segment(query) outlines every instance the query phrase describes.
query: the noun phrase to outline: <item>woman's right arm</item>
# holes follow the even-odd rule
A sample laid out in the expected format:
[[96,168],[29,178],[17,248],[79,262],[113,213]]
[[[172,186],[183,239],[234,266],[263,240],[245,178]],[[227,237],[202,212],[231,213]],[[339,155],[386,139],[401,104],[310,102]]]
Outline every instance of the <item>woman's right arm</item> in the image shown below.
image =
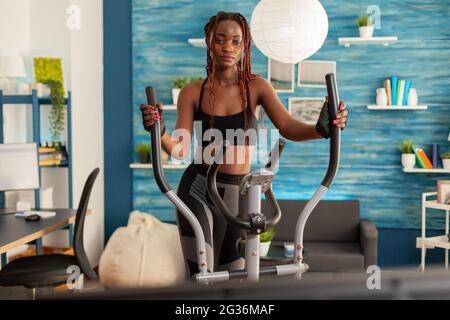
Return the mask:
[[[177,159],[182,159],[189,155],[191,143],[194,110],[196,101],[196,92],[194,84],[187,84],[180,92],[177,102],[177,109],[176,126],[174,132],[170,135],[166,130],[161,138],[161,143],[163,150],[171,156]],[[145,105],[141,106],[144,127],[148,132],[150,127],[156,119],[164,117],[162,115],[164,108],[162,104],[157,104],[161,111],[160,113],[154,106]]]

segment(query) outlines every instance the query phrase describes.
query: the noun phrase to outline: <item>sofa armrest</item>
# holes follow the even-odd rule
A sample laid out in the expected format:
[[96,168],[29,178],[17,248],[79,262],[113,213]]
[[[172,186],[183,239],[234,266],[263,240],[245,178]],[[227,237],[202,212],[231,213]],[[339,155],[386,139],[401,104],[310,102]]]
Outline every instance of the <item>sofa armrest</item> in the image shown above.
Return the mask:
[[365,268],[371,265],[377,265],[377,258],[378,232],[374,223],[367,219],[361,219],[360,224],[360,242],[361,246],[365,259]]

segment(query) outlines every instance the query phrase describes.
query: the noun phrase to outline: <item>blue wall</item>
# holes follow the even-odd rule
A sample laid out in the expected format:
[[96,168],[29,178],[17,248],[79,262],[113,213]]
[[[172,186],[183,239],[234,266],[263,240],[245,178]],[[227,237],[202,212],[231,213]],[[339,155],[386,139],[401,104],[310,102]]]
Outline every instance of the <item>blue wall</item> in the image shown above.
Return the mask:
[[120,1],[104,1],[104,136],[105,198],[105,235],[107,239],[118,226],[126,225],[132,205],[131,196],[131,172],[128,167],[131,160],[132,148],[131,73],[131,0],[122,0]]
[[[388,267],[408,265],[419,267],[421,258],[421,250],[415,248],[416,244],[416,238],[421,236],[421,230],[415,229],[405,229],[383,228],[378,230],[379,231],[378,252],[378,265],[382,267]],[[444,250],[436,248],[437,249],[427,250],[426,259],[426,264],[440,264],[443,268],[444,256]],[[427,236],[437,236],[443,234],[442,230],[427,230]]]
[[[400,4],[383,1],[364,3],[336,0],[322,2],[329,16],[330,29],[324,47],[311,59],[336,60],[341,99],[345,101],[351,111],[349,126],[343,133],[343,155],[341,169],[336,182],[327,199],[357,199],[361,201],[362,215],[375,221],[379,229],[379,265],[418,264],[419,251],[414,248],[419,225],[421,192],[434,189],[436,179],[449,178],[442,175],[405,174],[401,172],[396,146],[403,138],[412,138],[416,144],[427,146],[432,143],[440,143],[443,149],[450,149],[447,141],[450,119],[446,95],[449,83],[450,61],[449,29],[443,27],[450,17],[447,1],[404,1]],[[191,0],[158,2],[154,1],[133,0],[131,21],[122,1],[105,1],[105,49],[108,42],[121,44],[122,48],[115,48],[124,55],[107,61],[105,52],[105,107],[105,124],[117,133],[105,134],[105,166],[108,160],[112,169],[106,171],[106,234],[126,223],[127,215],[133,208],[150,212],[165,220],[173,219],[173,209],[168,201],[160,195],[149,171],[128,169],[129,162],[138,160],[131,147],[149,138],[142,129],[138,109],[140,103],[145,100],[143,88],[150,83],[158,88],[159,100],[171,104],[170,87],[175,77],[204,75],[205,55],[204,50],[190,46],[185,39],[201,37],[204,24],[211,15],[222,9],[241,12],[249,19],[256,0],[243,2],[233,1],[196,2]],[[277,196],[284,199],[309,197],[321,179],[326,165],[327,145],[322,140],[300,144],[290,143],[284,155],[281,169],[274,186]],[[376,88],[381,86],[382,80],[392,75],[410,79],[418,90],[420,101],[429,105],[429,111],[411,112],[380,112],[368,111],[365,106],[374,102]],[[375,30],[375,35],[397,35],[400,41],[390,47],[362,46],[347,48],[336,45],[339,36],[357,36],[354,20],[371,4],[379,4],[382,15],[382,30]],[[263,76],[267,75],[267,59],[254,48],[252,60],[253,70]],[[286,106],[289,96],[325,96],[324,90],[297,88],[294,94],[279,94]],[[132,98],[128,96],[128,59],[125,52],[132,44]],[[128,137],[126,111],[131,104],[133,112],[133,137]],[[175,189],[182,171],[166,171],[170,182]],[[125,23],[132,23],[132,41],[122,32],[114,34],[115,29],[129,30]],[[119,72],[114,78],[106,77],[109,67]],[[111,93],[124,100],[116,104],[112,95],[107,105],[106,99]],[[437,218],[432,227],[439,229],[443,220]],[[430,260],[440,260],[439,252],[431,253]],[[168,123],[173,123],[174,115],[167,112]],[[114,145],[117,137],[123,142],[118,146]],[[124,62],[126,66],[121,75],[119,71]],[[120,28],[113,25],[118,21],[122,21]],[[115,181],[115,185],[109,185],[108,180]],[[130,138],[126,147],[125,138]]]
[[[378,227],[415,228],[420,226],[421,193],[435,189],[436,180],[445,177],[434,174],[405,174],[401,170],[397,146],[402,139],[411,138],[415,144],[427,147],[433,143],[440,143],[443,150],[450,148],[447,138],[450,127],[450,116],[448,98],[450,59],[449,28],[442,28],[450,18],[447,0],[434,0],[423,3],[409,0],[394,4],[386,0],[368,3],[335,0],[322,2],[329,16],[329,34],[323,46],[311,59],[335,60],[337,64],[337,76],[341,100],[345,101],[351,113],[348,127],[343,133],[342,158],[340,170],[335,184],[327,195],[326,199],[357,199],[361,201],[362,216],[373,220]],[[148,140],[141,123],[138,105],[145,100],[143,89],[149,82],[158,89],[159,99],[167,104],[171,104],[171,81],[180,76],[193,76],[204,75],[205,50],[194,47],[187,43],[187,39],[202,37],[203,26],[210,16],[221,9],[241,12],[250,20],[252,10],[258,1],[212,1],[208,2],[191,0],[158,2],[147,0],[133,0],[132,22],[133,42],[133,131],[134,145]],[[321,180],[327,164],[328,146],[323,140],[300,143],[288,142],[274,186],[277,197],[281,199],[308,199]],[[383,79],[392,75],[412,80],[413,86],[418,90],[420,102],[429,105],[428,111],[396,111],[384,112],[367,110],[366,105],[374,104],[376,88],[382,86]],[[354,46],[346,48],[337,44],[338,37],[357,35],[356,19],[371,4],[380,5],[382,29],[374,31],[377,36],[395,35],[401,40],[387,48],[382,46]],[[165,220],[174,220],[174,211],[167,200],[163,198],[153,182],[150,171],[134,170],[133,175],[133,208],[151,212]],[[308,89],[296,87],[295,93],[279,95],[286,106],[288,97],[326,96],[325,89]],[[254,47],[252,61],[253,70],[266,78],[267,74],[267,59]],[[175,188],[181,175],[181,171],[172,171],[167,174],[170,182]],[[431,221],[431,228],[441,228],[442,219]],[[175,112],[166,112],[169,123],[174,124]]]

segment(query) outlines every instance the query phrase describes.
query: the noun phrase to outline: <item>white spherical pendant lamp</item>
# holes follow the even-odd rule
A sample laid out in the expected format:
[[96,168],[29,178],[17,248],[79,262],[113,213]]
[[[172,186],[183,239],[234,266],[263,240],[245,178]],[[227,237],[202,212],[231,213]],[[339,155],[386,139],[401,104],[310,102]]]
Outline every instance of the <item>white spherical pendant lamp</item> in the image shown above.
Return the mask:
[[285,63],[297,63],[308,58],[320,49],[327,36],[328,30],[328,18],[324,8],[318,0],[262,0],[257,5],[252,13],[250,27],[253,40],[258,49],[265,55],[275,60]]

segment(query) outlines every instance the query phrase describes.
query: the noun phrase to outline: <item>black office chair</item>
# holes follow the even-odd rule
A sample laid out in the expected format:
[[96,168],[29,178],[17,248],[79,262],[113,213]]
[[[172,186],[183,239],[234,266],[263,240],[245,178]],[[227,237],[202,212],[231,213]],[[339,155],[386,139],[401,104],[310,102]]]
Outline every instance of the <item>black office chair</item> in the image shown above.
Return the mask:
[[91,192],[96,178],[99,172],[99,168],[95,168],[89,176],[85,184],[79,204],[75,220],[74,245],[75,256],[59,254],[53,254],[36,256],[21,258],[14,260],[5,266],[0,272],[0,286],[23,286],[27,288],[38,289],[46,288],[49,289],[67,283],[69,277],[74,275],[67,272],[69,266],[78,266],[83,274],[90,279],[97,279],[97,275],[92,268],[85,252],[83,241],[84,225],[87,208]]

